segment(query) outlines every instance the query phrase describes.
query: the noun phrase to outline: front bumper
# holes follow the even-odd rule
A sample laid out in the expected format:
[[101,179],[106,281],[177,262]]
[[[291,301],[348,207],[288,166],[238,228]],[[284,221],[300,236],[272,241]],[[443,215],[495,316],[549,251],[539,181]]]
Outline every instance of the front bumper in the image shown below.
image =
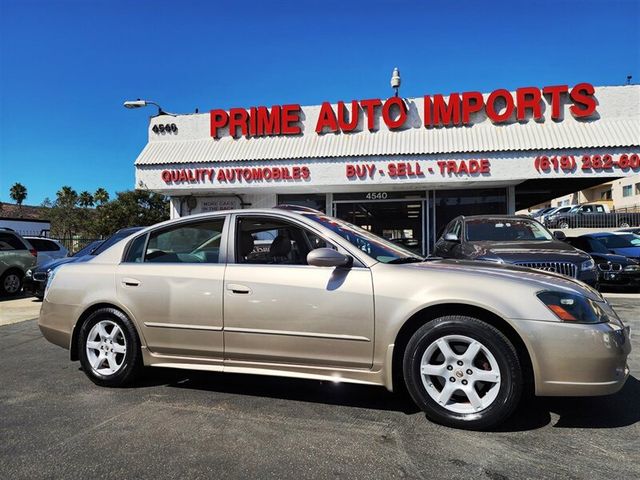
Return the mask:
[[31,277],[25,276],[23,283],[23,287],[24,291],[30,294],[41,298],[44,296],[45,282],[37,281]]
[[629,374],[627,358],[631,350],[629,327],[621,328],[611,323],[589,325],[564,322],[525,321],[518,322],[518,326],[530,352],[534,369],[536,396],[595,396],[613,394],[622,388]]
[[606,285],[619,286],[640,287],[640,272],[627,272],[623,271],[614,271],[600,272],[600,283]]

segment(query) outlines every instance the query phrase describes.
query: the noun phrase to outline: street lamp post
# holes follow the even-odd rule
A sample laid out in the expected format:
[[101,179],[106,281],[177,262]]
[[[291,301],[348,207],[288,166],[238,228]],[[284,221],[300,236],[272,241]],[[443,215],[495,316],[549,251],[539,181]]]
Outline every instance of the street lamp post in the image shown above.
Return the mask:
[[156,102],[139,99],[135,100],[129,100],[124,102],[123,106],[128,109],[133,109],[145,107],[150,105],[157,106],[158,110],[157,116],[164,115],[170,115],[175,116],[175,114],[170,113],[163,110],[161,106]]

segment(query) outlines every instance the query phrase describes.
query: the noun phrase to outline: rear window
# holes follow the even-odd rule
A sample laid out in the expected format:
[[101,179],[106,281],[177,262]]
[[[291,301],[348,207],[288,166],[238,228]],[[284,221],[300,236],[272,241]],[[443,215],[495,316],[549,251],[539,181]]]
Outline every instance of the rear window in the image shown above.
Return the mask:
[[30,238],[28,240],[33,247],[39,252],[59,251],[61,249],[57,243],[50,240],[42,239]]
[[27,250],[27,246],[15,235],[8,233],[4,232],[0,232],[0,251],[23,250]]

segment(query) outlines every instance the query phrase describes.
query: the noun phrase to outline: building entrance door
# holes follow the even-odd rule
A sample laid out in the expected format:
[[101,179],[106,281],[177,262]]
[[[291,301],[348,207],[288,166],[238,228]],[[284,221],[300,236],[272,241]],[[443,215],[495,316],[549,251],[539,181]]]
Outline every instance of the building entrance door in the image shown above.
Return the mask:
[[377,192],[361,194],[334,194],[333,209],[333,215],[416,252],[426,256],[428,247],[426,240],[428,236],[427,230],[428,218],[425,195],[407,194],[400,192]]

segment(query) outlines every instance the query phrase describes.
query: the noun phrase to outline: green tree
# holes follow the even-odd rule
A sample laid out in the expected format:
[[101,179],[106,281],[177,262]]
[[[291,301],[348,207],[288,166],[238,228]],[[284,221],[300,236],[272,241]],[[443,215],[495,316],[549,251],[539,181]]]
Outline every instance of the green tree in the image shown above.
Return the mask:
[[52,234],[70,239],[75,235],[79,235],[87,231],[88,221],[88,216],[86,210],[78,207],[79,201],[79,197],[76,191],[69,186],[63,186],[56,194],[56,199],[53,203],[49,212],[49,216],[52,224]]
[[100,206],[95,212],[92,223],[92,234],[103,236],[111,235],[119,229],[134,226],[147,226],[169,219],[169,203],[167,197],[147,190],[130,190],[117,193],[115,199]]
[[109,201],[109,194],[104,188],[100,187],[94,192],[93,196],[94,202],[100,205],[104,204]]
[[16,203],[20,212],[22,211],[22,204],[27,197],[28,193],[26,187],[20,183],[15,183],[10,189],[10,196]]
[[94,202],[94,197],[91,193],[87,191],[84,191],[79,194],[78,199],[78,205],[85,208],[91,207],[94,205],[95,201]]

